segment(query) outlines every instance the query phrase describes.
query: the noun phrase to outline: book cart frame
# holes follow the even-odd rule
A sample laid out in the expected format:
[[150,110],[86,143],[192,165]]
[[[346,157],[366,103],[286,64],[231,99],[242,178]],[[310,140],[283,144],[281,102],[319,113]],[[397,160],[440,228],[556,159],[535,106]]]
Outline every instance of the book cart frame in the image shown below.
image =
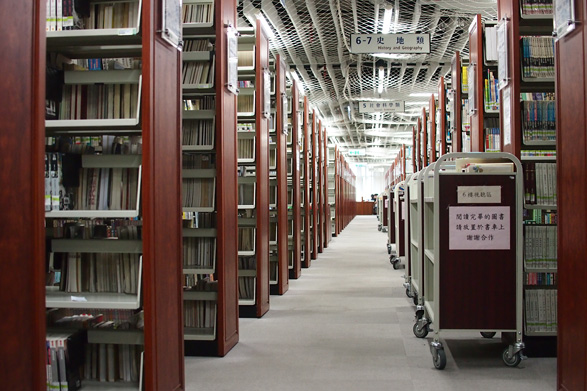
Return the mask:
[[395,213],[394,208],[395,198],[394,190],[395,186],[390,183],[386,191],[387,195],[387,206],[385,209],[385,219],[387,223],[387,250],[390,257],[390,263],[391,261],[391,256],[394,252],[392,248],[392,244],[396,244],[395,252],[397,252],[397,245],[395,240],[396,236],[395,233],[396,229],[395,220]]
[[[523,307],[522,301],[523,249],[522,235],[523,177],[521,164],[515,156],[508,153],[452,153],[442,156],[436,163],[424,169],[424,249],[424,290],[420,298],[423,304],[417,307],[415,324],[413,330],[417,337],[425,337],[434,325],[434,335],[430,345],[434,366],[442,370],[446,364],[446,357],[440,337],[444,330],[479,331],[484,338],[492,338],[498,331],[512,343],[501,354],[505,365],[516,367],[524,357],[522,353]],[[453,235],[458,236],[450,225],[451,208],[462,208],[463,213],[469,211],[499,214],[509,215],[509,236],[504,236],[499,245],[492,244],[493,248],[480,249],[465,245],[461,249],[461,242],[450,244]],[[484,159],[483,163],[513,162],[514,172],[461,172],[457,171],[456,159]],[[482,199],[464,200],[460,195],[463,190],[462,186],[481,190],[490,186],[494,189],[500,187],[499,199]],[[507,230],[508,222],[505,218],[502,228]],[[497,290],[496,281],[500,282]]]
[[404,180],[395,185],[393,189],[393,203],[389,210],[389,221],[393,223],[394,230],[390,229],[390,236],[393,232],[394,238],[395,250],[390,257],[390,262],[394,269],[398,269],[401,262],[405,260],[406,253],[405,248],[405,241],[406,237],[405,232],[405,215],[403,207],[405,200],[405,187],[406,181]]
[[409,238],[407,245],[409,248],[409,284],[406,288],[406,292],[413,300],[414,305],[421,305],[420,296],[423,295],[422,271],[423,255],[422,257],[423,239],[423,235],[422,198],[423,187],[422,183],[424,170],[420,170],[412,175],[406,183],[407,194],[406,198],[408,203],[409,232],[407,236]]

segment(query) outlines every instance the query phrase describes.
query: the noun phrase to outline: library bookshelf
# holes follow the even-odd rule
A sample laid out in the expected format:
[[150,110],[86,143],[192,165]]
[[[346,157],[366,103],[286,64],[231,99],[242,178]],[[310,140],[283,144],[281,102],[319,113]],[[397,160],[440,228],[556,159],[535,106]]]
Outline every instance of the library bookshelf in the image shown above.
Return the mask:
[[[269,309],[269,289],[270,271],[269,258],[270,224],[269,214],[270,196],[269,174],[270,166],[269,121],[270,113],[263,113],[265,99],[270,99],[265,88],[265,72],[269,72],[269,54],[268,39],[259,21],[257,21],[253,34],[244,34],[239,37],[239,62],[243,52],[250,53],[247,57],[253,61],[239,65],[239,80],[248,80],[254,83],[253,99],[250,105],[241,105],[237,110],[239,124],[248,123],[254,130],[254,142],[250,146],[254,151],[254,161],[239,161],[238,166],[239,175],[238,180],[239,186],[255,183],[254,209],[238,207],[239,245],[239,285],[239,317],[262,317]],[[238,132],[239,139],[252,137],[244,132]],[[243,240],[248,238],[246,247]]]
[[300,93],[298,83],[293,79],[291,89],[291,94],[292,108],[290,116],[291,120],[292,143],[287,147],[289,159],[291,159],[291,169],[288,170],[288,189],[292,195],[291,209],[288,201],[288,215],[291,216],[293,229],[291,241],[291,249],[287,248],[292,257],[290,265],[289,274],[289,279],[298,279],[301,275],[301,267],[302,237],[303,233],[301,207],[302,209],[302,201],[301,184],[302,178],[300,148],[302,141],[301,133],[303,128],[303,101],[300,101]]
[[237,238],[237,176],[235,168],[237,164],[236,111],[237,97],[225,87],[227,80],[227,50],[229,29],[226,25],[234,25],[236,5],[234,1],[215,1],[189,0],[183,2],[184,19],[183,28],[184,49],[182,62],[183,133],[181,145],[183,165],[184,194],[194,185],[209,188],[208,202],[184,203],[182,212],[184,312],[184,347],[186,355],[226,355],[238,341]]
[[[564,174],[558,169],[559,137],[565,134],[559,127],[558,113],[567,110],[558,101],[564,94],[555,94],[555,64],[552,14],[530,15],[519,0],[500,0],[499,7],[500,26],[505,24],[506,31],[504,42],[507,53],[507,68],[510,78],[500,91],[501,102],[500,115],[504,151],[512,153],[522,161],[524,173],[524,338],[526,345],[525,353],[531,356],[555,356],[558,331],[557,309],[558,290],[565,284],[558,277],[559,262],[561,251],[557,249],[563,241],[558,236],[564,230],[558,217],[558,200],[565,194],[560,192],[559,176]],[[533,60],[528,54],[533,53],[537,44],[550,49],[542,54],[539,67],[531,68],[527,65]],[[535,116],[546,120],[538,122],[527,120]],[[564,364],[559,360],[559,368]],[[572,137],[579,137],[571,132]],[[558,319],[565,319],[559,314]]]

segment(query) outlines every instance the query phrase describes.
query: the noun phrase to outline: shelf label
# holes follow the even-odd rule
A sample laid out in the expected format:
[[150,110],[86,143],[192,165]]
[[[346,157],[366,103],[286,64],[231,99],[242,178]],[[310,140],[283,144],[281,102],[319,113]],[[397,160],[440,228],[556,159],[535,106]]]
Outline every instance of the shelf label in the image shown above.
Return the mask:
[[458,197],[457,202],[460,204],[497,203],[497,204],[501,203],[501,186],[457,186],[457,195]]
[[351,53],[358,54],[364,53],[368,54],[379,53],[404,54],[430,54],[430,34],[351,34]]
[[87,302],[87,299],[85,297],[77,296],[71,296],[71,301],[74,302]]
[[374,102],[366,101],[360,101],[359,104],[359,113],[394,113],[398,112],[402,113],[405,112],[405,101]]
[[510,250],[510,206],[453,206],[449,208],[449,250]]

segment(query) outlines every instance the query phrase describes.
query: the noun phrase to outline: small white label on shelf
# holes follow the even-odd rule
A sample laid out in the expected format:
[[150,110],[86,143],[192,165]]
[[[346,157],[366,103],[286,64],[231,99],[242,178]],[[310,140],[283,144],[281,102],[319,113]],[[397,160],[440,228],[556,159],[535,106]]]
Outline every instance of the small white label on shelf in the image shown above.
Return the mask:
[[501,186],[458,186],[457,190],[458,204],[501,203]]
[[454,207],[449,207],[449,250],[510,250],[510,206],[464,206]]
[[123,29],[119,29],[118,31],[118,35],[121,36],[125,36],[134,35],[134,32],[135,34],[134,28],[127,28]]
[[71,301],[76,302],[87,302],[87,299],[84,297],[75,296],[71,296]]

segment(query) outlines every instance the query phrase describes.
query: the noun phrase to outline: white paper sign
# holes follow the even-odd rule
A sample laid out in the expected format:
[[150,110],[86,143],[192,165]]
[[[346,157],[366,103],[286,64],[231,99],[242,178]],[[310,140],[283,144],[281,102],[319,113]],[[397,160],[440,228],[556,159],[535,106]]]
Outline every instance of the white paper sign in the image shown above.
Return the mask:
[[415,54],[430,53],[430,34],[351,34],[351,52],[356,54],[365,53]]
[[506,206],[501,206],[497,207],[493,206],[451,206],[449,209],[449,250],[510,250],[510,207]]
[[511,93],[510,88],[504,88],[502,91],[502,100],[501,104],[502,110],[502,133],[504,138],[503,145],[511,145],[512,140],[511,135],[511,110],[510,95]]
[[457,200],[459,204],[484,203],[501,203],[501,186],[458,186],[457,189],[458,196]]
[[359,113],[388,113],[405,112],[405,101],[398,101],[380,102],[361,101],[359,104]]

